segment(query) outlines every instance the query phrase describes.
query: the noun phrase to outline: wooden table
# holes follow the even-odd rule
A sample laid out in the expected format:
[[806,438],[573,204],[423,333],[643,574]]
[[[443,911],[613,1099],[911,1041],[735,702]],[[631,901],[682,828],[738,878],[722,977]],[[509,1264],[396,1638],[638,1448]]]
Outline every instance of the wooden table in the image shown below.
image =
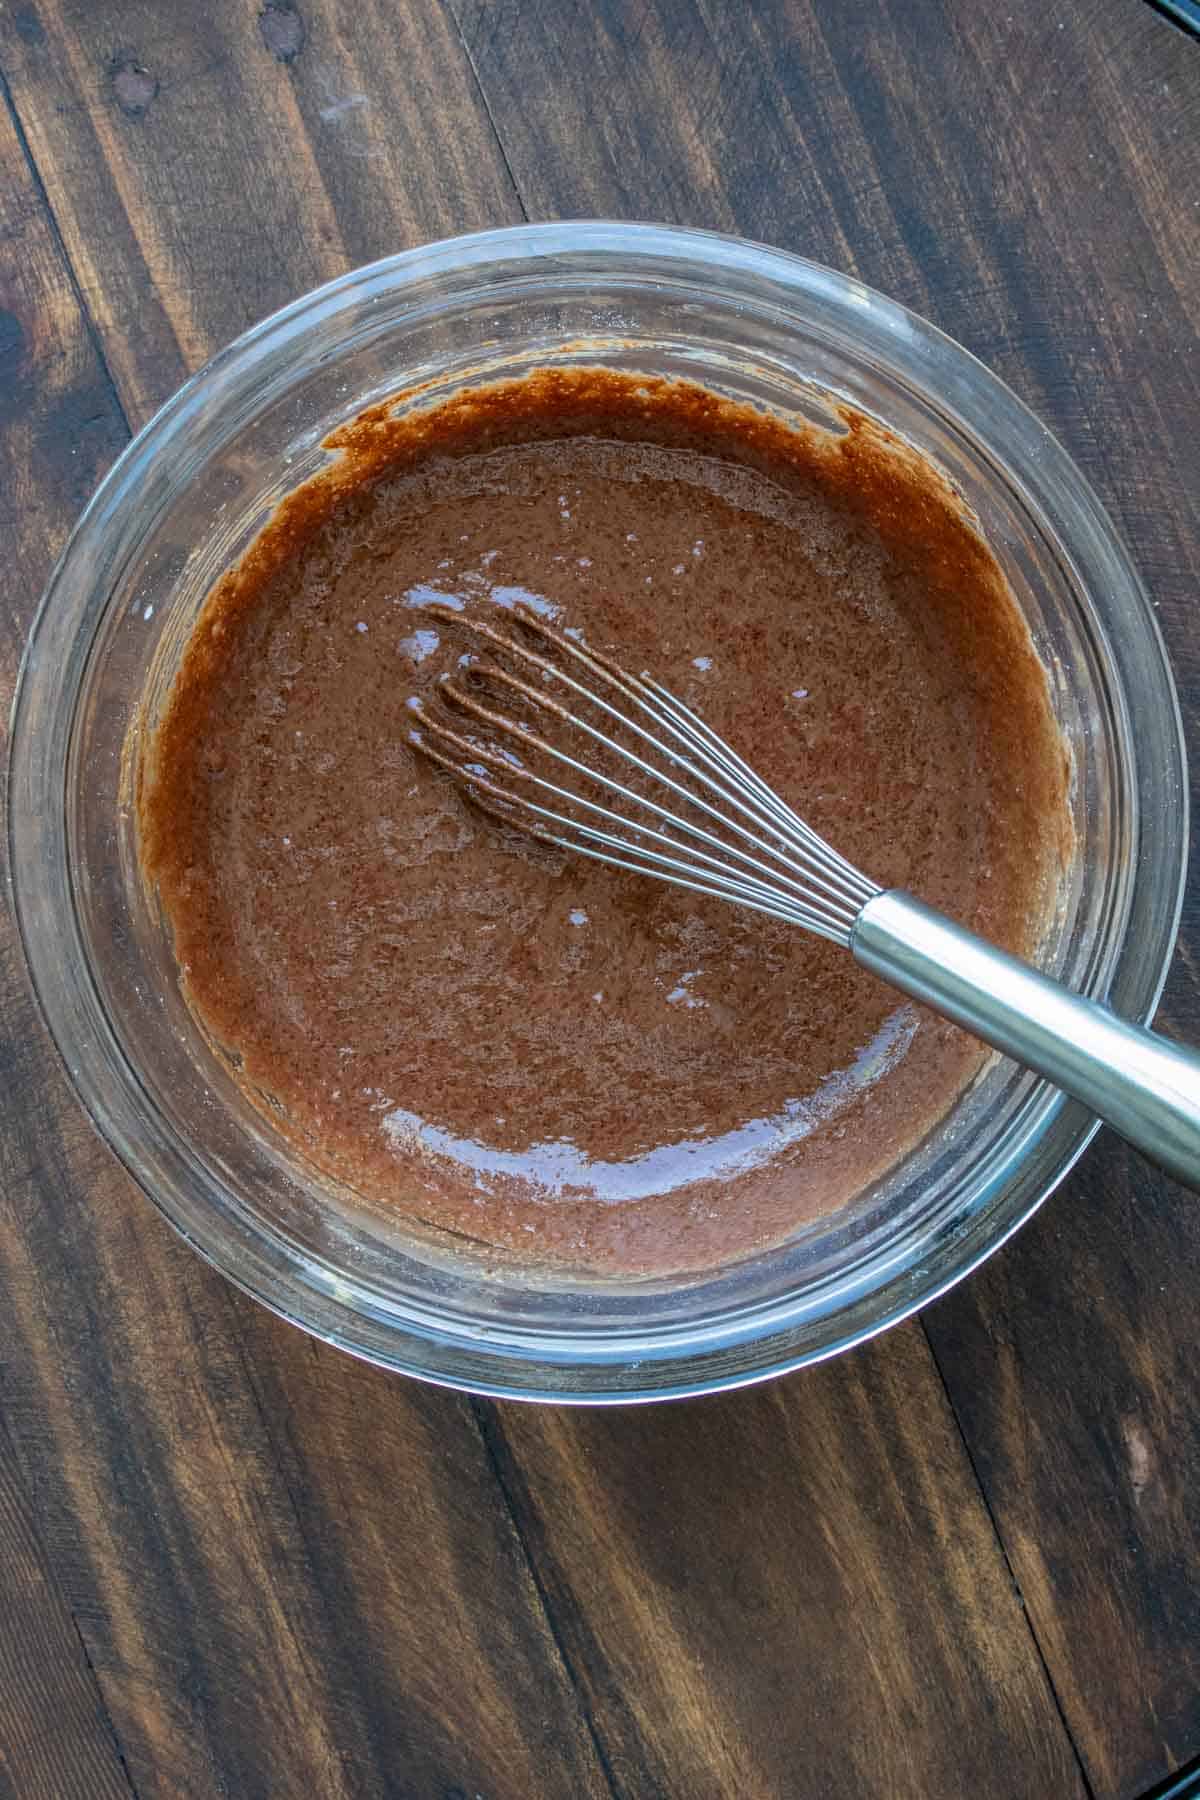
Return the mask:
[[[748,1796],[1139,1796],[1200,1755],[1200,1408],[1197,1387],[1200,1209],[1106,1135],[1018,1241],[925,1316],[845,1359],[727,1399],[596,1414],[487,1404],[390,1378],[315,1344],[243,1299],[181,1245],[97,1141],[72,1098],[35,1011],[8,923],[0,947],[0,1795],[92,1800],[116,1796],[415,1796],[422,1800]],[[789,247],[853,272],[933,319],[991,364],[1065,439],[1131,543],[1169,639],[1189,725],[1200,728],[1200,41],[1137,0],[336,0],[0,0],[0,511],[4,548],[0,673],[7,694],[38,592],[75,516],[130,434],[192,369],[265,311],[351,266],[425,239],[528,217],[626,215],[711,226]],[[1162,1023],[1200,1041],[1200,916],[1193,888]]]

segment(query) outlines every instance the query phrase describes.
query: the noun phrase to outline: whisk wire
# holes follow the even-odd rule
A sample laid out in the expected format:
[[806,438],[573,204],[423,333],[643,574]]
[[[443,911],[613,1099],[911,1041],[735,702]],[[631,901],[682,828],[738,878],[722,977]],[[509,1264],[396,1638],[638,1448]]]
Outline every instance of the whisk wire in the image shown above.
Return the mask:
[[[685,759],[682,765],[726,802],[760,823],[773,824],[818,864],[804,872],[857,910],[877,889],[794,813],[702,719],[646,673],[636,678],[600,652],[584,647],[526,609],[518,609],[518,618],[537,635],[605,681],[647,714],[659,729],[665,726],[680,743],[736,784],[733,790],[697,770]],[[570,676],[566,671],[518,645],[517,651],[559,679],[674,761],[681,761],[660,740]],[[758,811],[748,805],[744,789],[749,788],[758,803]],[[827,885],[825,876],[837,873],[841,886]],[[488,633],[498,645],[507,642],[500,634]]]
[[[594,740],[711,817],[740,838],[775,858],[789,873],[783,876],[756,857],[588,764],[533,732],[520,732],[520,743],[536,748],[594,784],[651,813],[720,852],[722,859],[733,858],[764,875],[777,887],[781,883],[808,899],[808,890],[796,876],[805,872],[775,844],[749,831],[669,775],[582,718],[501,670],[490,670],[489,674],[558,716],[567,725],[582,730]],[[511,774],[532,781],[572,804],[599,811],[625,829],[648,830],[635,821],[589,802],[584,795],[562,788],[529,770],[519,771],[509,763]],[[452,684],[443,691],[454,704],[489,726],[508,732],[512,723]],[[721,784],[708,780],[702,773],[647,732],[639,733],[663,755],[720,794]]]
[[796,841],[807,852],[817,856],[842,878],[846,895],[859,907],[879,889],[783,802],[750,766],[693,711],[656,680],[645,675],[641,678],[655,694],[665,711],[679,715],[680,728],[689,740],[696,739],[703,751],[728,773],[732,779],[744,784],[753,791],[764,811],[777,822],[787,836]]
[[[431,606],[427,611],[471,628],[503,658],[515,657],[541,672],[541,690],[500,666],[463,659],[466,665],[573,732],[582,734],[684,804],[683,815],[543,738],[526,723],[484,705],[451,679],[436,690],[489,734],[484,742],[454,729],[413,701],[425,726],[410,741],[466,788],[476,802],[511,822],[516,808],[531,836],[604,863],[728,901],[803,927],[848,949],[857,963],[1055,1083],[1183,1181],[1200,1187],[1200,1057],[1068,990],[898,890],[883,891],[830,847],[699,716],[649,675],[632,676],[523,609],[507,616],[558,654],[554,661],[504,632]],[[551,680],[562,684],[643,746],[643,756],[543,689]],[[580,793],[528,768],[506,744],[549,756],[592,791]],[[512,788],[523,783],[567,811]],[[704,815],[723,836],[686,814]],[[600,693],[570,670],[583,670]],[[598,791],[625,811],[592,797]],[[656,822],[627,816],[639,809]],[[503,785],[488,772],[504,770]]]
[[[471,742],[443,726],[427,721],[438,737],[456,745],[461,754],[478,757],[570,803],[683,854],[683,858],[664,855],[553,810],[495,784],[472,763],[458,761],[424,741],[420,746],[428,757],[501,803],[501,808],[515,807],[547,822],[565,826],[595,842],[635,854],[637,858],[689,874],[698,860],[716,872],[706,876],[707,891],[719,892],[725,897],[752,893],[776,906],[785,900],[787,916],[793,917],[801,903],[780,894],[776,872],[768,869],[769,883],[728,871],[727,862],[679,841],[666,833],[630,818],[527,770],[516,770],[503,756]],[[728,849],[719,838],[678,821],[720,849],[726,857],[743,853]],[[639,803],[654,806],[619,783],[605,780],[605,785]],[[539,833],[548,840],[569,848],[583,848],[566,838]],[[534,739],[553,756],[559,754],[554,747]],[[743,857],[750,867],[766,868],[755,859]],[[623,865],[641,869],[641,860]],[[799,895],[804,892],[797,882],[791,884]],[[664,808],[653,808],[668,818]],[[590,779],[602,779],[589,770]],[[815,909],[804,909],[815,918]]]
[[[498,803],[504,817],[513,806],[540,821],[535,834],[560,846],[627,869],[742,904],[805,927],[844,945],[861,906],[878,890],[798,817],[702,720],[658,682],[630,675],[608,659],[560,633],[528,609],[517,608],[515,621],[641,712],[654,725],[652,731],[548,657],[478,618],[468,622],[473,634],[501,656],[514,656],[581,697],[668,764],[665,768],[493,660],[470,665],[471,672],[583,735],[737,839],[735,843],[579,758],[466,691],[460,680],[445,679],[438,695],[489,731],[553,759],[595,788],[648,813],[672,829],[664,832],[538,774],[510,751],[464,736],[430,714],[420,701],[413,703],[428,733],[413,732],[414,745],[472,789]],[[495,783],[482,763],[565,803],[574,811],[565,814]],[[465,623],[452,609],[432,603],[426,612],[458,626]],[[605,822],[604,827],[572,815],[581,810]]]

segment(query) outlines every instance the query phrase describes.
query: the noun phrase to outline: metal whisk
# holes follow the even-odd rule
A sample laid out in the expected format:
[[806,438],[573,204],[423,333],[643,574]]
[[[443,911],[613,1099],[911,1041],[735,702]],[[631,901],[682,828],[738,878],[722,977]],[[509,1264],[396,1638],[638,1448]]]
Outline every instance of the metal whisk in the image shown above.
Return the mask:
[[1200,1186],[1200,1057],[1082,997],[963,929],[906,893],[882,890],[813,831],[699,716],[648,674],[634,675],[523,606],[495,611],[499,625],[433,601],[422,610],[445,625],[467,631],[476,650],[439,687],[437,712],[414,697],[411,744],[458,779],[478,805],[534,837],[563,849],[742,905],[803,927],[849,949],[860,964],[1049,1080],[1096,1113],[1141,1151],[1190,1187]]

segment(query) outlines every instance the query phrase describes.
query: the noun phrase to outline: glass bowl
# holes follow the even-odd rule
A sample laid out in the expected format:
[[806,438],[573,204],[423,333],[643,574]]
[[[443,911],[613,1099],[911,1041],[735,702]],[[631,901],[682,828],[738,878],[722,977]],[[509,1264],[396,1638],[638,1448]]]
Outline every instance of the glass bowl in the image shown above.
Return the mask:
[[324,1182],[242,1097],[183,1004],[168,930],[138,871],[133,795],[139,733],[154,721],[201,603],[283,497],[329,459],[322,440],[365,405],[395,395],[397,405],[535,365],[589,362],[680,375],[836,429],[830,395],[871,413],[943,466],[971,505],[1021,604],[1049,672],[1054,706],[1073,753],[1077,850],[1043,962],[1072,985],[1142,1022],[1153,1014],[1174,942],[1187,842],[1185,766],[1176,696],[1162,643],[1138,576],[1095,497],[1056,441],[993,375],[938,331],[855,281],[787,254],[708,233],[578,221],[488,232],[411,251],[346,275],[275,314],[230,346],[175,395],[126,450],[85,512],[54,574],[31,633],[16,700],[12,736],[9,826],[14,903],[39,1000],[84,1105],[136,1179],[190,1244],[245,1290],[319,1337],[411,1375],[494,1395],[577,1401],[642,1400],[735,1386],[833,1354],[901,1319],[970,1271],[1030,1215],[1082,1153],[1096,1121],[1044,1083],[995,1058],[926,1141],[850,1206],[772,1250],[707,1275],[622,1283],[485,1265]]

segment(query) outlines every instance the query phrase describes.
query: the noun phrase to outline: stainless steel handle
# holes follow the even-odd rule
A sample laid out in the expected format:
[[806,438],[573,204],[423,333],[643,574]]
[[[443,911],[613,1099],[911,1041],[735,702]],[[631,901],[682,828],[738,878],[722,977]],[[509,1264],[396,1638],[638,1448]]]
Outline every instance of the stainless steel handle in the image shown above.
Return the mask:
[[891,890],[866,902],[853,928],[849,947],[860,964],[1049,1080],[1103,1118],[1120,1135],[1186,1185],[1200,1188],[1200,1055],[1119,1018],[1105,1006],[1079,996],[961,928],[905,893]]

